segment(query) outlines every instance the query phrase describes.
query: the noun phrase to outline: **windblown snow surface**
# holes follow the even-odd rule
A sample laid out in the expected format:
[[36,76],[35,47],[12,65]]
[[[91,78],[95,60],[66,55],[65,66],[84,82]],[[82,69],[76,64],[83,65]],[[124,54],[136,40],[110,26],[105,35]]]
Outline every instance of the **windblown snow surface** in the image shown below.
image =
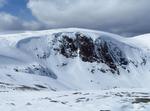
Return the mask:
[[149,43],[150,39],[150,34],[141,35],[141,36],[127,38],[117,35],[109,33],[84,29],[70,28],[66,29],[60,29],[40,31],[29,31],[18,33],[6,33],[0,35],[0,111],[150,111],[150,87],[149,83],[150,79],[150,47]]

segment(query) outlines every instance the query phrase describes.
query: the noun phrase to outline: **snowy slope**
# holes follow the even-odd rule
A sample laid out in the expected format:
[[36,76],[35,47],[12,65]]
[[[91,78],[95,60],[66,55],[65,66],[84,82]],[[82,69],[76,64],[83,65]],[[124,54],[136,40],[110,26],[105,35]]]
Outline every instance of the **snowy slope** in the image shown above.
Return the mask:
[[60,90],[67,90],[102,89],[107,89],[116,87],[129,88],[135,87],[136,88],[149,88],[150,84],[146,84],[150,81],[150,75],[149,77],[150,69],[149,67],[150,63],[150,46],[148,43],[149,39],[147,34],[139,37],[127,38],[122,37],[114,34],[98,31],[83,29],[70,28],[68,29],[47,30],[43,31],[29,31],[20,33],[12,34],[0,34],[0,45],[1,43],[0,52],[0,84],[2,88],[21,89],[30,89],[37,90],[41,89]]

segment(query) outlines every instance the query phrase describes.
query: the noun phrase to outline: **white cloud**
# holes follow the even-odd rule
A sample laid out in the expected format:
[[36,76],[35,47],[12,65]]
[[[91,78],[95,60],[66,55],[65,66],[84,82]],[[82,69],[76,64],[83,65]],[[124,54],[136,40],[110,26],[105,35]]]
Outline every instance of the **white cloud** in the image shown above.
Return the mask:
[[15,30],[33,30],[40,29],[42,26],[42,24],[35,21],[26,21],[22,20],[17,17],[10,14],[4,12],[0,12],[0,31],[8,31],[12,30],[10,31]]
[[43,24],[39,22],[35,21],[25,21],[21,24],[23,25],[23,29],[28,30],[35,30],[46,29],[47,27]]
[[31,10],[33,15],[41,22],[49,26],[50,27],[82,27],[99,29],[108,30],[114,32],[128,32],[132,31],[133,32],[144,31],[148,30],[144,27],[149,27],[150,25],[149,21],[150,17],[150,15],[148,15],[150,11],[150,6],[149,8],[150,1],[148,0],[29,0],[27,7]]
[[16,17],[11,15],[4,12],[1,12],[0,15],[0,30],[8,30],[6,29],[10,30],[13,29],[17,29],[18,25],[19,25],[20,28],[21,23],[19,19]]

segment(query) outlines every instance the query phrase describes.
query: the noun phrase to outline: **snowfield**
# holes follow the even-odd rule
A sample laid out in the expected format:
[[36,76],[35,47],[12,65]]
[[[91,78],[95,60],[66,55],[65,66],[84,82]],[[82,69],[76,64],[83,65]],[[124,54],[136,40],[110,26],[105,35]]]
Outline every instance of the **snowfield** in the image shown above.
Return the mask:
[[140,35],[141,36],[127,38],[106,32],[74,28],[69,28],[67,29],[60,29],[40,31],[30,31],[14,33],[8,33],[0,34],[0,102],[0,111],[66,111],[150,111],[150,87],[149,83],[150,79],[150,47],[149,43],[150,39],[150,34]]
[[0,100],[1,98],[0,109],[2,111],[149,111],[150,109],[150,93],[148,89],[114,89],[112,90],[106,90],[86,91],[58,91],[60,92],[43,91],[0,91]]

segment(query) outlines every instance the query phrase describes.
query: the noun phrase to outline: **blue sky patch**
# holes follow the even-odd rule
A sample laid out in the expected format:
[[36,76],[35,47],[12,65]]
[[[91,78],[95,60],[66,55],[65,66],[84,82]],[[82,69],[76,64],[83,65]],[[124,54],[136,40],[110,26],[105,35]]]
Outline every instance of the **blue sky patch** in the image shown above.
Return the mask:
[[0,8],[0,12],[5,12],[18,17],[25,20],[31,20],[35,19],[32,15],[31,11],[26,7],[26,6],[28,2],[28,0],[6,0],[7,2],[4,7]]

